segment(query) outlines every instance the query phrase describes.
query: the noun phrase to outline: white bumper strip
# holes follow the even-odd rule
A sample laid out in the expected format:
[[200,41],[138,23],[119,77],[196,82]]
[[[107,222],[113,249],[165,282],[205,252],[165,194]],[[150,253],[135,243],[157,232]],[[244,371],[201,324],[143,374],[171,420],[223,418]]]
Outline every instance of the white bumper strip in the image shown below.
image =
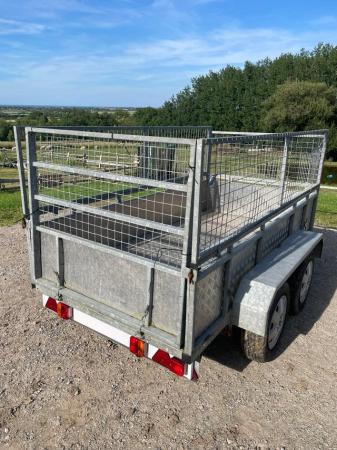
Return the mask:
[[[130,339],[131,335],[110,325],[95,318],[74,308],[73,309],[73,313],[72,320],[81,324],[97,332],[102,335],[107,337],[120,344],[128,348],[130,347]],[[184,377],[190,380],[192,380],[195,370],[199,376],[199,364],[195,362],[191,364],[185,364],[185,373]],[[147,348],[146,357],[152,359],[155,354],[159,349],[155,346],[148,344]],[[43,306],[45,307],[49,296],[43,295],[43,300],[42,298]]]

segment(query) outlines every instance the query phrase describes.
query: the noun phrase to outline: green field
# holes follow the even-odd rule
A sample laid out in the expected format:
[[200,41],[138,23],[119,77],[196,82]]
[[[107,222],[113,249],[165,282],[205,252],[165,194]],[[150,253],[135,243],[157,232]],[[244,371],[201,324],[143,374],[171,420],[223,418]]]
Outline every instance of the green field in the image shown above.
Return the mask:
[[[337,190],[327,190],[322,187],[319,197],[315,225],[337,229]],[[21,215],[21,202],[19,189],[8,190],[0,191],[0,226],[11,225],[20,219]],[[132,196],[132,195],[125,197],[125,200],[129,200]]]
[[[17,187],[17,185],[12,189],[13,185],[6,185],[7,189],[5,190],[0,190],[0,226],[9,225],[20,219],[21,215],[21,205],[20,192]],[[18,178],[18,174],[17,169],[13,168],[0,168],[0,178]]]
[[0,191],[0,226],[4,226],[11,225],[20,219],[22,215],[21,208],[21,203],[20,192],[18,189],[12,190]]
[[330,190],[326,189],[322,186],[320,191],[318,203],[317,207],[315,224],[319,226],[333,228],[337,228],[337,190]]
[[[81,196],[91,196],[99,194],[101,192],[113,192],[119,190],[126,189],[133,186],[121,183],[113,183],[91,180],[90,185],[85,182],[80,182],[75,184],[63,182],[63,187],[45,186],[42,193],[62,199],[67,200]],[[19,220],[21,216],[20,193],[17,184],[7,185],[6,189],[0,190],[0,226],[10,225]],[[329,189],[325,189],[323,184],[319,197],[316,216],[316,225],[337,228],[337,190]],[[325,162],[322,180],[324,184],[336,187],[337,177],[337,163],[329,162]],[[0,178],[18,178],[17,168],[0,168]],[[142,192],[127,194],[123,200],[129,200],[135,197],[145,196],[157,191],[154,189],[148,189]]]

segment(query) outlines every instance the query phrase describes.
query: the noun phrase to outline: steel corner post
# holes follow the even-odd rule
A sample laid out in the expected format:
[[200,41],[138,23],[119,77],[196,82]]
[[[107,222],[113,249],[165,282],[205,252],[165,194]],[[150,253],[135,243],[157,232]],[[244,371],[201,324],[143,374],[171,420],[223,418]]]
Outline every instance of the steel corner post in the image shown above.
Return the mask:
[[193,220],[192,237],[191,260],[192,267],[197,268],[199,259],[200,239],[201,219],[201,201],[202,189],[203,167],[204,158],[205,140],[203,139],[198,139],[196,146],[196,156],[195,173],[194,188],[193,211]]
[[284,147],[282,161],[280,177],[280,206],[282,206],[284,201],[284,197],[286,188],[286,179],[287,171],[288,159],[289,151],[290,139],[288,135],[285,135],[284,142]]
[[28,129],[26,129],[26,144],[28,173],[29,195],[29,212],[31,248],[32,280],[35,283],[37,279],[41,278],[42,274],[41,257],[41,236],[39,231],[37,231],[37,227],[39,224],[39,203],[36,197],[38,194],[38,181],[36,168],[34,164],[35,164],[37,158],[36,145],[36,134]]

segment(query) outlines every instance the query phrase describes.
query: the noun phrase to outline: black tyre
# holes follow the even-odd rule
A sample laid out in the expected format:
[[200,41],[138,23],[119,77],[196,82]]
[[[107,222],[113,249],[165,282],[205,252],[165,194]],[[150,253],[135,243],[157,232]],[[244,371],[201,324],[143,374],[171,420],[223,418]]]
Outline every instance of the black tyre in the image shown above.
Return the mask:
[[290,290],[287,282],[277,293],[271,307],[268,315],[267,328],[267,335],[263,337],[249,331],[243,330],[241,343],[243,352],[248,359],[260,362],[265,362],[274,359],[277,347],[284,328],[290,300]]
[[290,282],[291,295],[292,299],[291,298],[290,312],[295,315],[302,311],[307,301],[308,296],[312,280],[314,268],[314,258],[310,255],[301,265],[297,270],[293,276]]

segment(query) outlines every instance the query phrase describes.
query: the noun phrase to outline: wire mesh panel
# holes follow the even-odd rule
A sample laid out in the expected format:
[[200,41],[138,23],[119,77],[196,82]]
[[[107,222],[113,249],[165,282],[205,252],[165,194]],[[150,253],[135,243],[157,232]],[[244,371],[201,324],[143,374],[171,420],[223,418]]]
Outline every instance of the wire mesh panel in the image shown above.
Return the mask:
[[146,136],[169,137],[173,138],[196,139],[206,138],[210,137],[212,131],[212,127],[202,126],[162,126],[140,127],[123,127],[119,126],[112,129],[111,128],[111,132],[121,134],[132,134]]
[[288,135],[285,139],[285,144],[287,151],[284,158],[285,171],[282,202],[286,202],[292,199],[299,193],[304,191],[320,181],[320,168],[321,162],[324,157],[324,135],[313,132],[314,133]]
[[182,183],[186,182],[189,157],[189,147],[169,142],[155,142],[137,141],[102,139],[98,134],[94,136],[70,135],[64,135],[60,130],[60,134],[39,134],[37,138],[37,153],[39,161],[54,164],[77,168],[96,170],[103,172],[115,173],[121,175],[140,177],[148,179],[163,180]]
[[[65,126],[55,126],[53,130],[58,130],[60,135],[58,140],[61,141],[60,136],[62,135],[62,131],[66,132],[70,130],[76,131],[124,134],[176,138],[193,139],[206,138],[211,136],[212,128],[208,126]],[[0,149],[0,166],[3,165],[7,167],[16,167],[20,159],[22,165],[23,171],[20,177],[21,189],[23,195],[28,197],[28,192],[25,187],[27,177],[25,171],[27,168],[27,158],[25,136],[25,127],[19,126],[14,126],[15,142],[15,147],[11,148],[4,148]],[[107,168],[111,164],[115,165],[119,164],[125,167],[128,163],[132,166],[138,163],[149,161],[149,157],[144,159],[141,154],[132,159],[130,155],[116,157],[112,162],[104,160],[103,154],[98,156],[102,161],[96,161],[101,167],[105,166]],[[83,147],[82,151],[78,151],[77,158],[86,162],[87,157]],[[52,151],[51,142],[42,143],[42,150],[48,150]],[[18,155],[18,147],[20,147],[20,155]],[[56,144],[57,139],[55,139],[52,145]],[[49,127],[39,127],[42,130]],[[23,204],[23,210],[26,211],[26,209]],[[77,141],[81,142],[80,137]],[[84,146],[82,143],[80,147]]]
[[[201,134],[208,134],[210,130],[206,127],[110,127],[115,132],[96,132],[91,128],[84,130],[45,129],[35,128],[30,130],[36,135],[36,160],[34,164],[37,178],[36,198],[40,205],[40,221],[43,225],[150,259],[179,267],[184,259],[186,263],[192,250],[192,264],[196,263],[199,257],[209,253],[246,229],[250,228],[319,183],[326,138],[325,132],[315,132],[236,136],[212,139],[194,139]],[[145,136],[124,133],[131,130],[149,134]],[[191,214],[186,211],[191,207],[194,219],[192,236]],[[194,196],[194,207],[190,202]],[[171,137],[176,133],[180,138]],[[193,186],[194,172],[196,178]],[[158,135],[171,134],[165,137]]]
[[287,203],[319,182],[321,162],[324,157],[324,142],[325,134],[321,132],[300,133],[268,135],[255,135],[207,140],[203,148],[203,158],[201,168],[200,212],[199,245],[199,254],[206,252],[239,233],[244,229],[252,225]]
[[136,137],[112,139],[111,135],[96,133],[72,132],[67,134],[64,130],[42,130],[36,129],[36,160],[37,192],[35,197],[39,202],[40,225],[86,239],[159,262],[179,267],[181,263],[184,244],[187,194],[187,186],[190,170],[189,166],[191,147],[189,141],[179,140],[165,140]]
[[177,138],[194,139],[206,138],[210,137],[212,132],[212,128],[208,126],[129,126],[80,126],[58,127],[53,127],[54,129],[67,130],[87,131],[120,134],[129,134],[143,136],[151,136]]

